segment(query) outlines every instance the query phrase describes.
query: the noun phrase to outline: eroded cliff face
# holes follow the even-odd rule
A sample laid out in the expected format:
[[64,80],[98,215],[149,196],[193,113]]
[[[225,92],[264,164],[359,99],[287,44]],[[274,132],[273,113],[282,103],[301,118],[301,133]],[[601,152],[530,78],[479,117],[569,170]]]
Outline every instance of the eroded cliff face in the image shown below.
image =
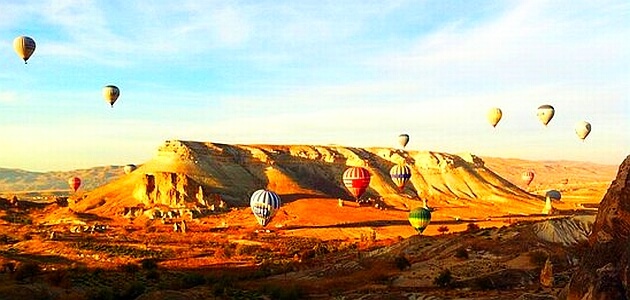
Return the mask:
[[133,192],[133,196],[143,204],[148,207],[156,205],[165,205],[169,207],[201,206],[205,206],[205,202],[197,196],[198,192],[201,188],[199,184],[184,174],[179,173],[161,172],[150,174],[144,174],[141,183],[136,186]]
[[629,242],[630,234],[630,155],[621,164],[616,178],[612,183],[601,202],[592,233],[589,238],[590,247],[589,251],[582,260],[582,264],[571,280],[564,293],[565,299],[578,299],[582,300],[597,299],[630,299],[630,246]]

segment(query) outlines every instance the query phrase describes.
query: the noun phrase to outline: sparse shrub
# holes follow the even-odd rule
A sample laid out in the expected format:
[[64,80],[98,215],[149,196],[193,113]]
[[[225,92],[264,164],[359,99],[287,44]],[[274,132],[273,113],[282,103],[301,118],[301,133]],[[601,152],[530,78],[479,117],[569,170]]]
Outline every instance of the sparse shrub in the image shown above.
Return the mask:
[[205,284],[206,280],[204,276],[200,274],[196,273],[186,273],[182,279],[181,278],[182,287],[186,289]]
[[490,290],[495,289],[495,285],[491,278],[487,277],[483,277],[474,279],[472,284],[475,289],[484,290]]
[[402,271],[403,270],[408,268],[411,267],[411,264],[407,258],[402,255],[400,255],[395,258],[395,264],[398,269]]
[[444,269],[444,270],[440,272],[438,276],[434,279],[433,284],[438,286],[442,288],[446,287],[450,287],[453,283],[453,279],[451,271],[448,269]]
[[262,286],[260,292],[264,294],[269,295],[271,299],[278,300],[283,300],[304,299],[305,295],[303,288],[298,285],[293,284],[288,286],[282,285],[271,284],[267,284]]
[[444,225],[439,227],[438,227],[437,231],[441,233],[441,234],[445,234],[446,233],[450,231],[448,230],[450,230],[448,226]]
[[243,256],[247,255],[248,256],[252,256],[254,255],[261,250],[261,246],[257,245],[238,244],[235,249],[235,254],[239,256]]
[[92,300],[112,300],[116,299],[115,295],[112,288],[110,287],[101,287],[96,289],[90,290],[87,294],[87,299]]
[[32,240],[32,235],[28,233],[27,233],[23,235],[22,238],[25,241]]
[[68,274],[67,270],[63,269],[64,270],[59,270],[53,271],[47,274],[46,273],[46,278],[45,278],[47,283],[53,286],[60,287],[66,289],[70,288],[72,285],[69,274]]
[[156,270],[151,270],[146,273],[145,278],[148,280],[154,281],[158,281],[160,278],[160,273]]
[[479,231],[480,229],[480,228],[477,224],[473,223],[468,223],[466,232],[471,233],[475,233]]
[[35,276],[39,274],[41,270],[40,266],[36,263],[28,262],[30,263],[25,263],[18,266],[13,274],[14,279],[19,281],[23,281],[26,279],[31,279]]
[[10,244],[14,244],[19,242],[19,240],[15,238],[5,234],[1,234],[0,237],[0,244],[5,245]]
[[454,255],[454,257],[461,259],[467,259],[469,258],[468,251],[463,247],[457,249]]
[[136,298],[143,294],[146,289],[145,285],[143,283],[138,281],[135,281],[129,285],[124,289],[120,295],[120,297],[115,297],[118,299],[127,299],[131,300]]
[[313,251],[314,251],[316,256],[323,255],[330,253],[330,251],[325,243],[322,243],[320,242],[313,247]]
[[528,254],[530,258],[530,262],[534,265],[538,267],[543,267],[546,261],[549,256],[544,250],[535,250],[533,251],[528,253]]
[[134,274],[140,271],[140,267],[136,264],[132,263],[129,263],[119,266],[120,270],[128,274]]
[[157,261],[154,259],[143,259],[141,262],[141,267],[142,269],[147,271],[156,270],[158,267]]

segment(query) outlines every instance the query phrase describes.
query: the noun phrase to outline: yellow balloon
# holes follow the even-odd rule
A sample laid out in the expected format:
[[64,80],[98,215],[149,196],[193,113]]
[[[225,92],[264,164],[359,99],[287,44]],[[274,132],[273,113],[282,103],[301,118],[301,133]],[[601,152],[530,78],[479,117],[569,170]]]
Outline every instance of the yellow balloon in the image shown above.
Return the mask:
[[542,123],[546,126],[551,120],[554,117],[555,111],[554,107],[550,105],[542,105],[538,108],[537,112],[537,116]]
[[26,36],[20,36],[15,38],[13,42],[13,46],[15,51],[19,57],[23,59],[26,65],[27,61],[35,51],[36,45],[35,41],[31,38]]
[[112,85],[108,85],[104,87],[102,91],[104,99],[108,103],[113,107],[114,104],[120,95],[120,91],[118,87]]
[[585,121],[579,121],[575,126],[575,131],[577,135],[580,139],[584,141],[586,137],[590,134],[591,128],[591,124]]
[[487,114],[487,119],[490,124],[494,127],[498,124],[502,117],[502,112],[500,108],[496,108],[496,107],[490,109]]

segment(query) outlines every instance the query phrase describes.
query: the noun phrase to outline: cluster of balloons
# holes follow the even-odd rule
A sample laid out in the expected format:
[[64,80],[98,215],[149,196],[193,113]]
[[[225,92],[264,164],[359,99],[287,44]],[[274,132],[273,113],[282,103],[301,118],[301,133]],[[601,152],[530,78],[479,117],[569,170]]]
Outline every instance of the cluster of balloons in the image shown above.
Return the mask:
[[[33,38],[26,36],[19,36],[14,39],[13,44],[14,50],[19,57],[24,60],[26,65],[28,60],[32,55],[36,48],[36,44]],[[106,85],[102,90],[104,100],[108,103],[113,107],[114,104],[120,95],[120,91],[119,88],[113,85]]]
[[[540,105],[537,110],[537,116],[541,123],[546,127],[553,118],[555,114],[555,110],[553,106],[549,105]],[[577,136],[583,141],[584,141],[591,131],[591,123],[584,121],[580,121],[575,125],[574,129]],[[502,118],[503,115],[501,109],[496,107],[492,107],[488,112],[486,117],[489,123],[495,128]]]

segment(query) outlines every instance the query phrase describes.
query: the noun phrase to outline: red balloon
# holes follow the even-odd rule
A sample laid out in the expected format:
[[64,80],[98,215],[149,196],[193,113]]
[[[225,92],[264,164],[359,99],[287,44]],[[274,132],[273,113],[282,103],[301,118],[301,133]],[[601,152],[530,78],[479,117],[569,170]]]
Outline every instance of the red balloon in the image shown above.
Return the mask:
[[535,173],[531,170],[524,172],[521,176],[521,178],[525,183],[528,187],[530,184],[533,180],[535,176]]
[[368,170],[364,168],[360,167],[349,167],[343,174],[343,182],[346,187],[355,198],[359,198],[366,190],[369,185],[370,181],[370,174]]
[[69,186],[76,192],[80,186],[81,184],[81,179],[77,177],[73,177],[68,180],[68,182]]

